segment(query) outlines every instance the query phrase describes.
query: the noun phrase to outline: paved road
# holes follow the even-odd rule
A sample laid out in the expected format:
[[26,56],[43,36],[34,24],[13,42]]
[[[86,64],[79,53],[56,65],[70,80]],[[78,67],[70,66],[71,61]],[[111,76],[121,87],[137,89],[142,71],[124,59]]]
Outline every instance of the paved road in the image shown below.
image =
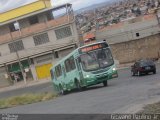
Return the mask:
[[[160,65],[158,65],[157,68],[157,74],[155,75],[149,75],[138,77],[131,77],[129,69],[121,70],[119,72],[119,78],[109,81],[109,86],[107,87],[100,87],[103,85],[95,86],[90,88],[85,91],[76,93],[74,92],[64,96],[62,96],[54,100],[47,101],[45,102],[37,103],[30,105],[20,106],[3,110],[0,110],[0,114],[5,112],[10,113],[42,113],[40,114],[47,113],[117,113],[122,112],[129,106],[134,106],[135,104],[139,104],[154,98],[159,97],[160,97]],[[36,87],[42,89],[51,90],[50,85],[47,85],[43,87],[45,88],[40,87]]]
[[53,87],[51,83],[52,82],[47,82],[49,83],[45,83],[37,85],[27,87],[23,88],[16,89],[4,92],[0,92],[0,98],[8,98],[8,97],[21,95],[27,93],[42,93],[49,92],[53,92]]

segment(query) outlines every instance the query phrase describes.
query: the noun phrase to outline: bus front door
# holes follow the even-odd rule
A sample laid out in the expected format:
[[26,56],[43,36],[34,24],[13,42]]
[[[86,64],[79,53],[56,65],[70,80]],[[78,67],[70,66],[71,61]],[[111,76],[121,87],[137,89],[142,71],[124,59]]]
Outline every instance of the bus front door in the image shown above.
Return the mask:
[[76,63],[79,75],[81,81],[82,79],[83,81],[83,76],[80,64],[78,59],[76,59]]

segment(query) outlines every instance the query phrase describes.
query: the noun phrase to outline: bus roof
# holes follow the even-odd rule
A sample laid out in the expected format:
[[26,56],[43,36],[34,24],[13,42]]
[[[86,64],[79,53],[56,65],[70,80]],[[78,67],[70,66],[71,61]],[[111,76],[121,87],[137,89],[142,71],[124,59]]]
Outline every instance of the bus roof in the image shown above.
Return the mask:
[[102,42],[97,42],[89,44],[79,47],[79,49],[93,45],[95,45],[99,43],[108,43],[105,41],[100,41]]
[[77,52],[78,52],[78,48],[76,49],[70,53],[66,56],[64,57],[58,62],[53,66],[50,68],[52,69],[60,63],[64,61],[68,58],[73,55]]

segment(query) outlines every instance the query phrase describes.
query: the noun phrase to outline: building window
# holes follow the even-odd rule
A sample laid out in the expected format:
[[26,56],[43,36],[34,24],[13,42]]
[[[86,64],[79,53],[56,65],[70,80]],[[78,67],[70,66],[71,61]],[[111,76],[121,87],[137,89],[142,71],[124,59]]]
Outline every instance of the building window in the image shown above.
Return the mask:
[[138,33],[136,33],[136,37],[139,37],[141,35]]
[[11,53],[18,51],[24,50],[24,46],[22,40],[21,41],[17,41],[13,43],[8,44],[9,48]]
[[39,23],[38,18],[37,16],[32,16],[34,17],[30,17],[29,20],[30,25],[36,24]]
[[35,45],[35,46],[47,43],[48,41],[49,43],[49,38],[47,33],[43,33],[45,34],[41,34],[33,37]]
[[55,30],[56,37],[57,39],[61,39],[67,37],[72,36],[71,28],[69,26],[67,27],[66,27]]
[[48,21],[54,19],[54,17],[52,11],[50,11],[46,13],[47,19]]
[[59,55],[57,50],[56,52],[55,50],[54,55],[55,58],[59,58]]

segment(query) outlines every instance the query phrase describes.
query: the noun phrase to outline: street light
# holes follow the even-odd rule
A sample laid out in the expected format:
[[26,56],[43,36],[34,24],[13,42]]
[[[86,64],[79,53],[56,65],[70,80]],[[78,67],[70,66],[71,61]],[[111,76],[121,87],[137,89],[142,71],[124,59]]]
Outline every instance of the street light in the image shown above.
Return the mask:
[[[10,33],[12,41],[13,41],[13,47],[16,53],[16,55],[18,59],[18,61],[20,68],[23,78],[25,85],[26,83],[26,77],[24,75],[23,66],[22,66],[20,58],[18,53],[16,44],[15,43],[13,38],[12,33]],[[21,33],[19,23],[16,21],[14,24],[15,30],[18,30],[19,32],[20,37],[21,35]]]

